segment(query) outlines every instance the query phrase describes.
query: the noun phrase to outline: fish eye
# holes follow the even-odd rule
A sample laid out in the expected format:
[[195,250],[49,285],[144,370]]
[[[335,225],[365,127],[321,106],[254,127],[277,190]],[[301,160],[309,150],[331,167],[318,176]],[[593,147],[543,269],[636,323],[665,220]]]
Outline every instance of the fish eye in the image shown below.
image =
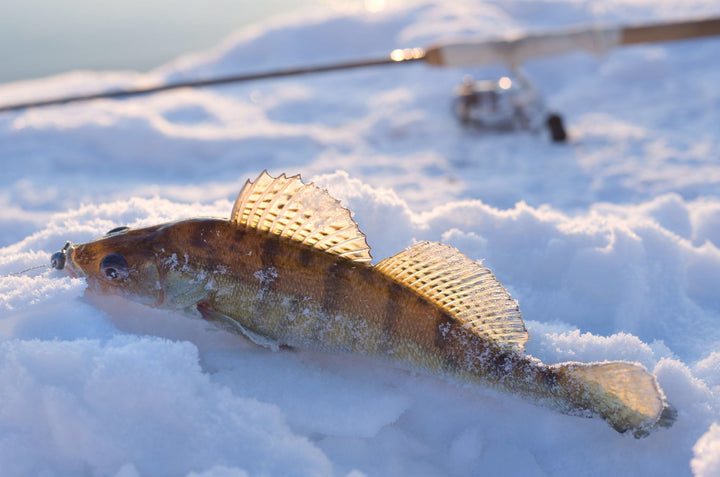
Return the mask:
[[131,229],[127,226],[120,226],[115,228],[114,228],[107,232],[106,235],[107,236],[123,233]]
[[103,258],[100,263],[100,270],[105,277],[111,280],[128,277],[128,264],[124,257],[120,254],[116,253],[112,253]]

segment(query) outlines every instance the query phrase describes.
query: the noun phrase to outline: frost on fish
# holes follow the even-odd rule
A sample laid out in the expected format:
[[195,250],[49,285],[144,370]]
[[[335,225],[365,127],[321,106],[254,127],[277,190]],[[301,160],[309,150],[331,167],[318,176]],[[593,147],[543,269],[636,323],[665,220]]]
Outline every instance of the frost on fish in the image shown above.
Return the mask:
[[[301,181],[299,176],[274,178],[264,172],[253,182],[248,181],[236,200],[229,219],[195,218],[143,229],[127,230],[67,248],[68,268],[87,279],[92,288],[122,294],[157,307],[197,309],[208,320],[245,335],[254,342],[273,349],[285,346],[374,356],[427,373],[481,384],[526,397],[568,414],[601,416],[619,432],[631,431],[637,436],[674,419],[654,376],[636,363],[619,362],[586,364],[566,363],[548,366],[523,353],[528,336],[517,304],[489,270],[449,246],[423,241],[373,266],[369,246],[348,211],[324,190]],[[127,261],[128,273],[103,274],[102,259],[110,255]]]

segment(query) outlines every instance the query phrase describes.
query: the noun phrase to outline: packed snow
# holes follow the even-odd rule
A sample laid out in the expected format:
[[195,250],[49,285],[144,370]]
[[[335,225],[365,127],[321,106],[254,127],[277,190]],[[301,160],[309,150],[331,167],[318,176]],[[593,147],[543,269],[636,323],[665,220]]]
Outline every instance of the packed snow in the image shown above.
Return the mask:
[[[119,101],[109,100],[0,114],[0,455],[0,476],[35,475],[349,476],[580,475],[664,475],[720,476],[720,105],[720,38],[619,48],[599,58],[580,53],[528,62],[524,69],[551,108],[563,114],[571,140],[556,145],[542,132],[491,133],[464,129],[449,111],[452,91],[467,73],[479,78],[507,74],[502,65],[463,69],[440,69],[414,64],[173,92]],[[398,369],[359,357],[259,348],[192,315],[161,310],[86,292],[85,283],[48,267],[17,273],[44,263],[68,241],[84,242],[123,224],[134,228],[192,216],[228,216],[237,191],[265,168],[273,175],[298,173],[326,188],[353,212],[377,262],[420,240],[444,241],[491,268],[519,304],[531,337],[526,352],[546,362],[624,360],[639,362],[653,372],[679,415],[674,426],[641,439],[617,433],[601,420],[565,416],[507,394]],[[149,73],[81,72],[0,86],[0,104],[144,84],[381,55],[397,47],[424,46],[435,41],[582,25],[659,21],[720,14],[717,1],[436,1],[374,3],[370,10],[310,11],[269,21],[239,32],[212,51],[188,55]]]

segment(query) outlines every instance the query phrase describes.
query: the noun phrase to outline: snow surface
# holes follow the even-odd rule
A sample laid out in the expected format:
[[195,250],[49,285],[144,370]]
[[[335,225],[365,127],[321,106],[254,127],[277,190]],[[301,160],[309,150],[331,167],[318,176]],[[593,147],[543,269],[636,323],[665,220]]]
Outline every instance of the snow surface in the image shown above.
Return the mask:
[[[720,476],[720,98],[720,39],[618,48],[600,59],[579,53],[528,63],[525,69],[552,108],[563,113],[571,139],[568,145],[552,144],[545,135],[476,133],[462,129],[450,115],[450,93],[466,73],[485,78],[506,73],[500,66],[461,70],[437,69],[417,64],[167,93],[121,101],[104,101],[0,114],[0,476],[33,475],[355,476],[410,475],[615,475]],[[266,168],[273,174],[297,173],[324,186],[352,210],[378,261],[419,240],[441,240],[489,266],[520,304],[530,335],[527,351],[545,362],[621,360],[638,361],[653,371],[679,415],[676,425],[640,440],[616,433],[601,420],[564,416],[508,395],[411,373],[355,357],[260,349],[191,317],[86,293],[84,282],[47,269],[9,275],[48,260],[68,240],[81,243],[119,225],[140,226],[199,215],[227,216],[242,184]],[[396,47],[423,46],[435,40],[585,24],[663,20],[720,13],[716,0],[679,2],[669,0],[441,1],[389,2],[381,11],[313,12],[282,18],[240,32],[211,52],[187,56],[147,74],[81,72],[0,86],[0,103],[171,80],[383,54]]]

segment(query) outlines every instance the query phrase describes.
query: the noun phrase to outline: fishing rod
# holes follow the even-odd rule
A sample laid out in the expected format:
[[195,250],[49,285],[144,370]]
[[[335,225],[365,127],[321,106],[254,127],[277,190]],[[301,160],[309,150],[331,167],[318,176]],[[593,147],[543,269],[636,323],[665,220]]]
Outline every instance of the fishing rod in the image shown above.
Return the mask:
[[600,55],[618,46],[678,40],[720,35],[720,17],[684,21],[624,26],[594,27],[512,36],[488,40],[438,44],[423,48],[395,49],[388,56],[381,58],[349,61],[323,65],[279,69],[261,72],[233,75],[216,78],[184,81],[134,89],[114,90],[19,103],[0,106],[0,112],[5,112],[100,99],[116,99],[144,95],[176,89],[203,87],[342,70],[379,66],[397,65],[421,61],[432,66],[441,67],[463,67],[495,63],[504,63],[516,68],[526,60],[581,50]]

